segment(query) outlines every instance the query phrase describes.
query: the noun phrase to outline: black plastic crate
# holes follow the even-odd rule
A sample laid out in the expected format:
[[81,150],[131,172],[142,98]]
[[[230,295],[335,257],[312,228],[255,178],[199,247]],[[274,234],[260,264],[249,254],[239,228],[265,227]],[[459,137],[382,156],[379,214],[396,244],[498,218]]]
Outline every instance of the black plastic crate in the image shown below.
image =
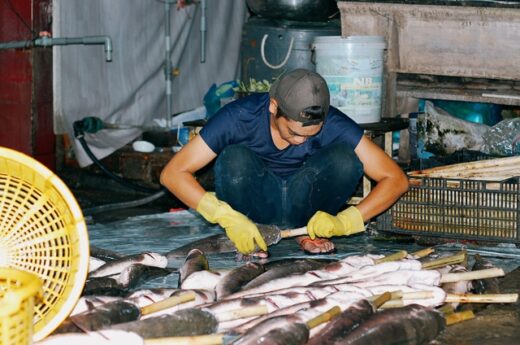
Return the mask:
[[377,224],[377,230],[428,237],[440,237],[448,239],[471,240],[520,244],[520,178],[517,177],[500,182],[490,181],[437,178],[411,177],[409,191],[385,213],[378,217]]

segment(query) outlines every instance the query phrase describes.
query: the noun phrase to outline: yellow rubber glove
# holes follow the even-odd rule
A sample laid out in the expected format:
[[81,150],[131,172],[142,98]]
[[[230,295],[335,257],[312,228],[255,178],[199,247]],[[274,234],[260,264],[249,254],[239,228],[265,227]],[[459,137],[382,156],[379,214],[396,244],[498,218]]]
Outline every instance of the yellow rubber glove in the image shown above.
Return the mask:
[[267,251],[267,246],[256,225],[251,220],[241,213],[234,210],[230,205],[225,202],[218,200],[214,194],[206,192],[195,209],[207,220],[212,223],[217,223],[224,228],[228,237],[234,244],[238,251],[243,254],[251,254],[255,249],[255,243],[262,250]]
[[312,218],[309,221],[307,225],[307,229],[309,236],[314,240],[316,236],[321,237],[329,238],[333,236],[344,236],[364,231],[365,228],[363,219],[361,214],[357,208],[352,206],[334,216],[328,213],[321,211],[316,212]]

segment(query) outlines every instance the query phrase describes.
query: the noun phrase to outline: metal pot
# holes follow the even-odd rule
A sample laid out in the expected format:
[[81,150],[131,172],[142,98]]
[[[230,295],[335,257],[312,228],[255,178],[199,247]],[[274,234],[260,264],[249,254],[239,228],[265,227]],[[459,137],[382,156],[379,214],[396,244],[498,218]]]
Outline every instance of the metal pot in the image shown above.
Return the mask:
[[267,18],[292,20],[301,21],[321,21],[326,20],[338,12],[337,1],[335,0],[247,0],[247,4],[250,10],[257,15]]

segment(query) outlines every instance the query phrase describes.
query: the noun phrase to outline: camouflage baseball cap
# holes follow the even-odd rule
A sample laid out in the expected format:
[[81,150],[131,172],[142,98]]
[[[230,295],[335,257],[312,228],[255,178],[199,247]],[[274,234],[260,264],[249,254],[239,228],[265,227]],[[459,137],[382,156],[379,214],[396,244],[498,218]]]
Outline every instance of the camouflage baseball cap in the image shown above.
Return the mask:
[[[273,84],[270,90],[270,97],[276,99],[280,112],[291,119],[300,122],[305,126],[320,124],[324,119],[328,112],[330,103],[330,95],[328,87],[325,80],[318,74],[312,71],[304,69],[296,69],[282,75]],[[317,115],[310,115],[303,110],[312,107],[319,110]]]

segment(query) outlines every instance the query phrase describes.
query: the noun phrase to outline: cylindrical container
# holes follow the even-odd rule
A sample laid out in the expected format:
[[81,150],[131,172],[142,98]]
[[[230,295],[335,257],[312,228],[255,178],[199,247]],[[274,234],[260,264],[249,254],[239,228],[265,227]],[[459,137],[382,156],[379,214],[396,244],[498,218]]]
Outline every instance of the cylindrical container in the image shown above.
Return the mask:
[[31,273],[11,268],[0,267],[0,344],[5,345],[27,345],[33,343],[33,324],[35,299],[39,294],[41,297],[41,288],[42,284],[38,277]]
[[383,62],[386,45],[383,36],[351,36],[344,38],[337,36],[315,37],[313,44],[313,48],[315,55],[316,71],[324,77],[328,84],[331,96],[331,105],[335,106],[358,123],[370,123],[379,122],[381,118],[381,99],[383,83]]
[[323,22],[301,22],[282,20],[275,20],[253,17],[244,24],[242,33],[241,54],[241,78],[245,85],[249,83],[250,77],[260,81],[264,79],[272,83],[282,73],[298,68],[303,68],[315,70],[315,66],[311,61],[312,52],[311,46],[315,37],[319,36],[340,35],[342,26],[338,20]]
[[267,0],[247,0],[247,5],[252,12],[264,18],[293,20],[298,21],[325,21],[339,12],[336,0],[322,0],[318,1],[314,0],[279,0],[275,1]]

